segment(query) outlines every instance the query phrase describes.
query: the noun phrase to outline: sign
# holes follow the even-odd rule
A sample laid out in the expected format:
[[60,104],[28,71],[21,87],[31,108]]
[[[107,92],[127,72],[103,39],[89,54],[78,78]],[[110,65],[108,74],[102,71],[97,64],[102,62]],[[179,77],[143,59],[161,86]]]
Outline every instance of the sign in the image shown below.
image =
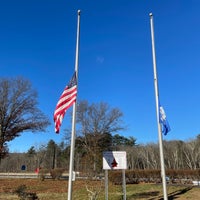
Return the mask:
[[124,151],[107,151],[103,152],[103,169],[106,170],[111,170],[115,169],[113,170],[122,169],[127,169],[127,167],[126,152]]
[[26,165],[22,165],[21,168],[21,170],[26,170]]

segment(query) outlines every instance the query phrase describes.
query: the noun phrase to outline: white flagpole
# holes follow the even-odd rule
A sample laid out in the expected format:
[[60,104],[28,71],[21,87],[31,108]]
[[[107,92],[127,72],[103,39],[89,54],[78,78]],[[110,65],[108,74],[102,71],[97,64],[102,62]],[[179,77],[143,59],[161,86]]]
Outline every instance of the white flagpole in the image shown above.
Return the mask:
[[154,78],[155,95],[156,103],[156,110],[157,118],[158,130],[159,144],[160,154],[161,170],[161,174],[163,186],[163,190],[164,200],[167,200],[168,198],[167,194],[166,179],[165,171],[164,160],[163,147],[162,138],[162,134],[161,125],[159,121],[159,101],[158,84],[157,76],[156,65],[155,47],[154,40],[154,30],[153,19],[153,15],[152,13],[148,14],[150,15],[151,35],[152,43],[152,52],[153,60]]
[[[74,150],[75,144],[76,126],[76,101],[73,105],[73,109],[72,124],[71,140],[70,157],[69,172],[68,189],[68,200],[72,200],[72,180],[73,176],[74,160]],[[77,85],[78,83],[78,66],[79,48],[79,42],[80,24],[80,10],[78,10],[78,14],[77,31],[76,49],[75,65],[75,69],[77,80]]]

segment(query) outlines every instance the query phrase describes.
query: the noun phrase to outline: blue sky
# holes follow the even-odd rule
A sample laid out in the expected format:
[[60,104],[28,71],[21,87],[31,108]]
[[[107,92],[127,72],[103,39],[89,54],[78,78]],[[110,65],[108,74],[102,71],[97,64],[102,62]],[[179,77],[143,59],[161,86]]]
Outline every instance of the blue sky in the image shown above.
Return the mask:
[[154,25],[156,53],[160,100],[165,109],[172,131],[163,139],[168,140],[187,140],[195,138],[200,132],[200,105],[200,94],[198,85],[200,74],[200,2],[196,0],[187,1],[183,0],[156,1],[150,0],[117,0],[94,0],[70,0],[8,0],[1,2],[0,11],[0,71],[1,77],[11,77],[22,76],[30,80],[33,86],[38,92],[39,107],[51,120],[52,125],[48,127],[46,133],[33,133],[26,132],[8,144],[11,152],[26,151],[33,145],[38,147],[52,139],[56,142],[63,141],[63,130],[69,126],[70,112],[67,112],[61,128],[61,133],[58,135],[54,133],[53,114],[58,99],[74,71],[77,21],[77,10],[81,9],[81,20],[78,92],[78,100],[87,100],[91,103],[107,102],[110,106],[120,108],[124,115],[123,119],[128,129],[120,134],[127,137],[131,136],[135,137],[138,144],[157,142],[158,138],[155,103],[150,26],[149,12],[154,14]]

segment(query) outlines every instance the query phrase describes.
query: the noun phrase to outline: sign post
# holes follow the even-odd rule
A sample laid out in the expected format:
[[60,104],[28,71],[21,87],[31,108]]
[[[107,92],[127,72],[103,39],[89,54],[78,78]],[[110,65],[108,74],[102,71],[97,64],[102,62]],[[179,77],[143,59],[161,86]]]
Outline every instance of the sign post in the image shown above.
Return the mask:
[[105,200],[108,200],[108,170],[105,170]]
[[123,200],[126,200],[126,182],[125,173],[125,169],[122,169],[122,173],[123,185]]

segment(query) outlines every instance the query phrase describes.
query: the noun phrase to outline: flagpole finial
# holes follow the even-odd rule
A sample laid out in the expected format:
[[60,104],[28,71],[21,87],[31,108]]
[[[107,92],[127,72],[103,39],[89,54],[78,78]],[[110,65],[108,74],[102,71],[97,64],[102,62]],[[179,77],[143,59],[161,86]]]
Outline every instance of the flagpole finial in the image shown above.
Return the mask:
[[153,15],[153,13],[149,13],[149,16],[152,17]]
[[78,14],[80,15],[81,11],[82,10],[78,10]]

